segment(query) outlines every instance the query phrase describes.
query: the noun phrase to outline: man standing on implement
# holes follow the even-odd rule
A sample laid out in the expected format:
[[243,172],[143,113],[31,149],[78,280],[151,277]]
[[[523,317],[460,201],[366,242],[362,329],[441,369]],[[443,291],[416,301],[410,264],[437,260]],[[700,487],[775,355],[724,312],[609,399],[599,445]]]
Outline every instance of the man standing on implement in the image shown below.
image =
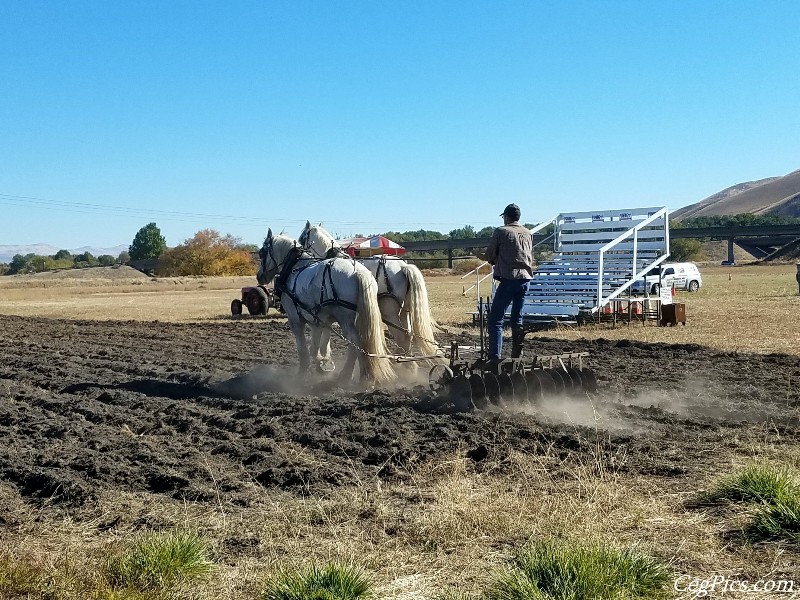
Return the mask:
[[521,312],[527,285],[532,276],[533,265],[532,236],[529,230],[518,223],[522,213],[516,204],[509,204],[500,215],[503,219],[504,225],[495,229],[485,255],[485,259],[494,266],[494,277],[498,282],[488,317],[489,360],[495,362],[500,361],[503,339],[503,322],[506,309],[511,304],[510,324],[512,329],[512,358],[521,357],[524,337]]

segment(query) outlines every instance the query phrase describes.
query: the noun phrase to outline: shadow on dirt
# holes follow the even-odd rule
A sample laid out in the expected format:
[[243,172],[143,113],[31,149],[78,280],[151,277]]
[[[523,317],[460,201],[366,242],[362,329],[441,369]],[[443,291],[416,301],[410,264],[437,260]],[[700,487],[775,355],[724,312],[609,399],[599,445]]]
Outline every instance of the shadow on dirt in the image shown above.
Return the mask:
[[66,394],[72,394],[84,392],[95,389],[112,390],[120,390],[143,394],[149,397],[161,397],[176,400],[187,400],[201,396],[221,398],[226,396],[221,392],[206,385],[199,385],[195,383],[168,382],[151,379],[142,379],[111,385],[106,385],[94,383],[86,383],[74,384],[66,387],[60,392]]

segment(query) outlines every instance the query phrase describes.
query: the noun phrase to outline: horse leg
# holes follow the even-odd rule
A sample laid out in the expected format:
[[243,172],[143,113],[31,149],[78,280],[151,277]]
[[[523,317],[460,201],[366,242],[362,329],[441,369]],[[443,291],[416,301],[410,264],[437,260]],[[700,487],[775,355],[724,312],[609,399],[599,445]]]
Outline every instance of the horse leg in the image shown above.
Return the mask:
[[292,319],[290,316],[289,321],[289,325],[290,329],[294,335],[298,352],[299,360],[299,370],[301,373],[307,370],[310,365],[311,358],[305,336],[305,321],[299,318]]
[[340,383],[347,384],[351,381],[356,362],[358,359],[360,370],[360,380],[363,380],[366,373],[366,365],[364,359],[363,353],[359,351],[359,337],[354,318],[344,319],[340,322],[343,334],[349,343],[348,352],[346,360],[340,376]]
[[[398,301],[394,298],[384,297],[379,300],[379,304],[383,321],[389,325],[388,330],[395,343],[399,348],[401,354],[407,355],[411,354],[413,336],[411,330],[412,324],[409,312],[403,309]],[[418,366],[415,360],[407,363],[412,370],[416,370]]]
[[331,359],[330,336],[330,328],[326,325],[323,325],[312,328],[312,347],[315,353],[315,359],[317,363],[317,370],[323,372],[329,372],[335,370],[335,362]]

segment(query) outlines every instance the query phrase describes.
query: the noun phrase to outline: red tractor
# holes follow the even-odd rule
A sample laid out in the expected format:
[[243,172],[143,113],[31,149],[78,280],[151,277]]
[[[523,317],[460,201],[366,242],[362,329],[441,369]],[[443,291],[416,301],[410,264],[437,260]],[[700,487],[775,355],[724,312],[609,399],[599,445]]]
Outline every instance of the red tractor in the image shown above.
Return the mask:
[[241,299],[234,299],[231,303],[231,313],[235,316],[241,315],[243,310],[243,306],[246,306],[250,315],[266,315],[270,307],[278,309],[278,303],[275,297],[272,289],[261,285],[256,286],[249,286],[241,288]]

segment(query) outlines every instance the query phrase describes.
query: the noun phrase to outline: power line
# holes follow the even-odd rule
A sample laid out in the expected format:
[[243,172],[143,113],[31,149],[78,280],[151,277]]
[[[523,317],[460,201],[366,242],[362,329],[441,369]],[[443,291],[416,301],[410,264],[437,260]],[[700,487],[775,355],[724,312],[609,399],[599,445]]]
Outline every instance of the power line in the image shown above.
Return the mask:
[[[254,216],[228,215],[118,206],[84,202],[66,201],[19,195],[0,193],[0,204],[4,205],[60,211],[77,214],[116,214],[122,216],[136,216],[157,217],[172,221],[187,222],[224,222],[230,224],[246,224],[267,226],[272,225],[304,225],[307,219],[265,218]],[[340,227],[380,227],[384,224],[373,221],[348,221],[315,217],[313,221],[326,223]],[[407,226],[418,227],[421,223],[417,222],[396,222],[392,227]],[[431,222],[427,226],[456,226],[464,224],[455,222],[439,223]]]

